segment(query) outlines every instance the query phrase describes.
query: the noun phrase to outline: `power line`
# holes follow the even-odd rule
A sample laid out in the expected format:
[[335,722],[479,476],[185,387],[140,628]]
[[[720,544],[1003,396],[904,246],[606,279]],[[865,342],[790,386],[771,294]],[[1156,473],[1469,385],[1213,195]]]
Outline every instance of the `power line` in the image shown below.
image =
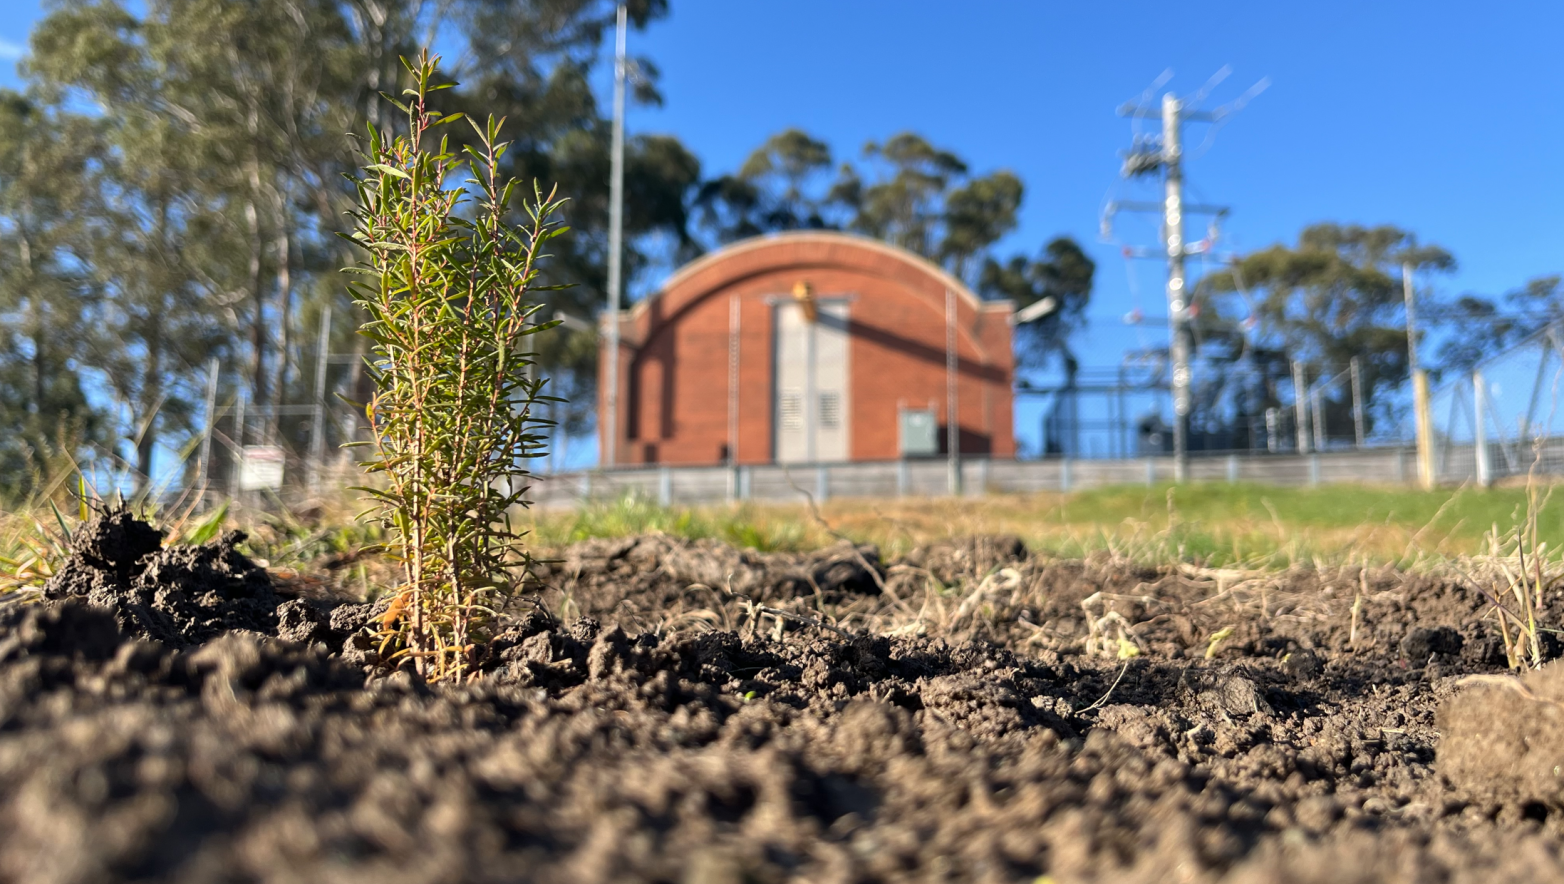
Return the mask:
[[[1134,133],[1130,150],[1123,155],[1122,176],[1128,179],[1161,172],[1164,186],[1163,202],[1111,201],[1105,207],[1102,225],[1105,235],[1111,232],[1113,218],[1119,211],[1154,212],[1162,214],[1162,251],[1168,266],[1166,292],[1168,304],[1169,350],[1174,411],[1173,429],[1175,481],[1184,482],[1188,474],[1188,419],[1192,404],[1189,324],[1191,299],[1187,285],[1186,257],[1209,252],[1214,242],[1218,222],[1228,214],[1228,207],[1185,204],[1184,191],[1182,132],[1185,122],[1220,122],[1233,115],[1270,83],[1262,80],[1235,101],[1209,112],[1195,108],[1230,71],[1224,67],[1193,95],[1181,100],[1173,92],[1164,93],[1159,107],[1151,107],[1150,94],[1172,75],[1167,71],[1137,103],[1125,103],[1117,112],[1133,120],[1161,119],[1160,138]],[[1184,239],[1185,214],[1212,214],[1212,233],[1193,248]],[[1131,257],[1134,250],[1126,248],[1125,257]]]

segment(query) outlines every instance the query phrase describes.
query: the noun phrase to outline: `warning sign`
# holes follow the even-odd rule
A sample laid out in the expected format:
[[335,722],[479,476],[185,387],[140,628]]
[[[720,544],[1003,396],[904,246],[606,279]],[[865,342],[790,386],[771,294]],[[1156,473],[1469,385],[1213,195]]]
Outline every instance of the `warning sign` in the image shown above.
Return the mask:
[[283,448],[272,446],[246,446],[243,451],[239,485],[241,490],[276,490],[282,487],[284,473],[285,455]]

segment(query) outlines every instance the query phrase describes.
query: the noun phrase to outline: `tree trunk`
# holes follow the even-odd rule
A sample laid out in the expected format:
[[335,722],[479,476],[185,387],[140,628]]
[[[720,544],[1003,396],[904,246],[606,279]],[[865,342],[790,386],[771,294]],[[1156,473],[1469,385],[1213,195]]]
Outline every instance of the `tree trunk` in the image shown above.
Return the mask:
[[22,267],[22,275],[26,281],[26,289],[30,291],[28,302],[29,326],[27,332],[33,344],[32,366],[33,370],[33,401],[28,408],[29,412],[41,414],[45,408],[47,370],[46,321],[42,301],[33,277],[32,250],[26,224],[27,217],[24,213],[21,228],[17,237]]
[[[291,234],[288,221],[283,212],[284,206],[279,209],[278,239],[276,245],[278,267],[277,274],[280,336],[279,340],[275,383],[274,388],[278,405],[283,404],[289,383],[292,311],[291,262]],[[271,423],[275,426],[280,423],[280,417],[274,417]]]
[[[249,230],[250,248],[249,274],[251,290],[252,313],[251,332],[251,362],[250,369],[253,404],[264,407],[266,400],[265,350],[266,346],[264,322],[265,293],[262,271],[263,246],[256,203],[253,195],[246,203],[245,212]],[[252,174],[252,186],[258,189],[258,174]]]
[[140,400],[142,414],[133,416],[134,425],[140,428],[139,437],[135,440],[137,477],[136,492],[138,496],[147,492],[150,487],[152,463],[157,437],[156,410],[161,407],[162,388],[161,358],[162,354],[161,315],[154,311],[149,317],[149,324],[145,338],[147,349]]
[[251,100],[247,114],[247,126],[251,147],[247,170],[250,188],[245,207],[250,244],[249,272],[253,313],[252,318],[251,339],[252,355],[251,360],[252,402],[258,409],[268,405],[266,366],[265,301],[266,290],[263,273],[264,243],[259,215],[262,189],[258,140],[260,136],[259,110],[255,102]]

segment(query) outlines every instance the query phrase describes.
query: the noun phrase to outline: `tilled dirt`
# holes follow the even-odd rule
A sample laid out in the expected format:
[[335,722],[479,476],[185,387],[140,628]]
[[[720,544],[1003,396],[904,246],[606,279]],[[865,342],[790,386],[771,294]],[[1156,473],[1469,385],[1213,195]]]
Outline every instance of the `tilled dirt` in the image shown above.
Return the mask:
[[[17,881],[537,881],[541,882],[1200,881],[1285,882],[1564,880],[1560,671],[1511,681],[1481,598],[1471,588],[1387,570],[1262,574],[1181,566],[1162,571],[1033,556],[1014,538],[976,538],[927,547],[896,563],[849,543],[810,554],[760,554],[659,536],[583,543],[559,552],[483,656],[485,675],[464,687],[427,687],[411,672],[378,669],[365,630],[375,606],[288,596],[236,548],[237,534],[201,547],[163,547],[156,531],[114,512],[77,534],[73,555],[36,604],[0,606],[0,878]],[[1547,598],[1543,622],[1558,622],[1564,603]]]

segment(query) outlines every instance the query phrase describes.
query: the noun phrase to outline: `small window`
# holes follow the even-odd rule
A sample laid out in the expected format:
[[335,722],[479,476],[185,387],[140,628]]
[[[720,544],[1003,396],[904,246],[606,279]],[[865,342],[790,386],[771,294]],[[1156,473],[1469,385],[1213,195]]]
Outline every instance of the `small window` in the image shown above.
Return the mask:
[[803,426],[803,398],[800,392],[795,390],[784,390],[781,397],[780,406],[780,418],[783,430],[801,430]]
[[821,392],[819,399],[819,421],[822,429],[836,429],[840,426],[841,418],[841,397],[839,391]]

